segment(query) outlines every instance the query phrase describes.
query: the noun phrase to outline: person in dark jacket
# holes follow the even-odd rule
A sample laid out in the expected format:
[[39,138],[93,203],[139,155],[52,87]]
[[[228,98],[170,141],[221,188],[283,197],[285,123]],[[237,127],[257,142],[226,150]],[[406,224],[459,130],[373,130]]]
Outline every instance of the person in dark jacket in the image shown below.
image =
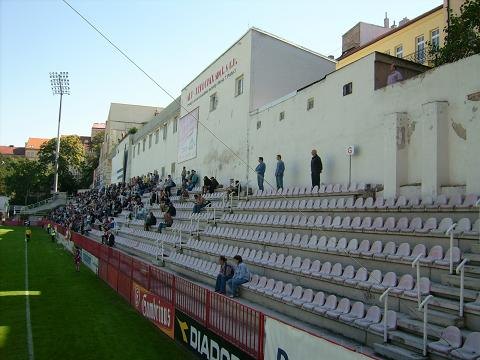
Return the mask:
[[285,166],[280,154],[278,154],[276,158],[277,159],[277,163],[275,172],[275,176],[276,180],[277,190],[281,188],[282,190],[283,188],[283,179],[285,168]]
[[226,294],[226,282],[232,278],[234,273],[234,271],[233,267],[229,264],[227,264],[227,260],[225,256],[221,255],[219,259],[219,263],[221,266],[219,274],[217,276],[215,288],[215,292],[221,293],[222,294]]
[[211,181],[208,177],[209,176],[204,176],[203,183],[203,194],[206,194],[207,192],[211,193],[214,191],[211,191],[212,186],[212,182]]
[[259,157],[258,160],[259,163],[255,169],[255,171],[257,174],[257,181],[259,189],[259,190],[263,191],[264,189],[263,185],[264,183],[264,178],[266,167],[263,157]]
[[320,173],[322,172],[323,168],[322,162],[320,157],[318,156],[317,152],[314,148],[311,152],[312,157],[311,162],[311,172],[312,188],[316,186],[320,186]]

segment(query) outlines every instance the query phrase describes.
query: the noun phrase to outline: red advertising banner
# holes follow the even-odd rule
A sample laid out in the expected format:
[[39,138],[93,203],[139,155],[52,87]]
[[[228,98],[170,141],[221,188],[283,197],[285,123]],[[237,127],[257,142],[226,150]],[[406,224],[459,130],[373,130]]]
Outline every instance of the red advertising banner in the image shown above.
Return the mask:
[[152,322],[163,332],[173,339],[174,337],[174,308],[173,304],[168,303],[162,299],[136,283],[132,281],[132,288],[133,300],[132,304],[135,308],[138,311],[146,318]]

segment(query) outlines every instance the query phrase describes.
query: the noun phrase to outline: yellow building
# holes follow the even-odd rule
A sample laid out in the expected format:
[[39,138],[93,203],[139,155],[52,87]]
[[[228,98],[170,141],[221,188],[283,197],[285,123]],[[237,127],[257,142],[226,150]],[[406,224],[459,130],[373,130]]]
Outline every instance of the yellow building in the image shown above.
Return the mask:
[[444,30],[447,24],[447,12],[445,8],[449,2],[445,1],[445,5],[441,5],[411,20],[402,23],[397,27],[393,27],[385,33],[362,45],[349,50],[340,56],[336,68],[338,69],[376,51],[381,52],[427,65],[428,65],[428,43],[438,46],[443,46],[445,34]]

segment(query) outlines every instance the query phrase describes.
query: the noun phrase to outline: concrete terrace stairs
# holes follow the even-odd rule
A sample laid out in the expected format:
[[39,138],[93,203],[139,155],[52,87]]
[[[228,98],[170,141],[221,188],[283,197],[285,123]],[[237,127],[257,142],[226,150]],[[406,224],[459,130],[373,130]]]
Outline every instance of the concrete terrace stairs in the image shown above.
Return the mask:
[[[423,312],[416,309],[416,302],[412,302],[413,306],[401,306],[397,314],[397,329],[389,332],[389,343],[378,341],[368,344],[373,347],[378,354],[390,359],[425,359],[422,355],[423,341]],[[459,306],[459,275],[441,274],[438,281],[432,282],[431,293],[434,297],[429,306],[429,319],[428,336],[431,341],[438,340],[440,333],[446,326],[454,325],[462,329],[463,334],[470,333],[465,327],[467,323],[464,318],[458,316]],[[465,304],[472,303],[477,299],[480,288],[480,245],[472,243],[471,249],[464,252],[464,256],[470,260],[465,267]],[[187,268],[170,263],[167,257],[166,267],[182,275],[203,283],[212,285],[215,280]],[[183,252],[200,259],[212,261],[211,255],[186,248]],[[223,213],[236,213],[237,200],[234,200],[232,208],[217,209],[217,221]],[[119,247],[123,250],[152,261],[153,257],[149,257],[142,253],[126,247]],[[201,230],[197,239],[227,243],[227,239],[207,237],[204,238]],[[121,234],[121,236],[139,241],[151,243],[151,240],[130,234]],[[473,330],[479,331],[480,310],[473,321],[467,325],[475,324]],[[215,221],[202,219],[199,223],[202,230],[211,225]],[[255,297],[249,296],[249,290],[242,290],[246,293],[239,301],[246,299],[255,303]],[[238,242],[237,246],[248,247],[253,244],[246,242]],[[194,235],[183,233],[183,243]],[[183,223],[191,220],[176,218],[175,223]],[[179,251],[166,245],[165,250],[170,251]],[[392,234],[385,237],[382,241],[386,241],[396,234]],[[133,224],[132,228],[143,228],[140,224]],[[235,224],[228,223],[223,226],[235,227]],[[350,235],[344,234],[352,239],[356,234]],[[345,293],[337,293],[337,296],[345,296]],[[217,201],[213,198],[214,205],[219,205]],[[434,358],[443,358],[436,353]],[[408,272],[414,275],[414,268]],[[249,210],[239,210],[239,214]],[[271,231],[271,229],[262,228],[262,230]],[[313,260],[315,256],[313,254],[309,257]],[[369,238],[368,233],[362,238]],[[273,277],[278,281],[283,278]],[[166,232],[173,231],[167,227]],[[389,216],[397,215],[390,212]],[[451,215],[444,212],[444,216]],[[149,199],[147,194],[144,199]],[[323,212],[320,208],[317,212]],[[322,290],[321,286],[316,290]]]

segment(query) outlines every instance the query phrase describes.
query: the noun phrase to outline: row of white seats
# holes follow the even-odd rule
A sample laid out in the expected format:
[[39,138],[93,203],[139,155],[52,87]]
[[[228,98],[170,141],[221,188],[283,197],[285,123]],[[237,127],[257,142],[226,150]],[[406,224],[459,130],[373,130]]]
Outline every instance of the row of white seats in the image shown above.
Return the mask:
[[160,233],[151,231],[147,231],[139,229],[123,227],[118,231],[121,233],[128,234],[134,236],[142,237],[154,241],[163,241],[170,244],[177,244],[181,242],[181,237],[174,234],[164,233]]
[[115,243],[144,253],[148,255],[155,256],[161,256],[161,249],[157,246],[152,244],[148,244],[140,241],[136,241],[118,236],[115,239]]
[[222,255],[230,258],[236,255],[241,255],[245,262],[249,262],[257,265],[308,276],[325,280],[357,287],[361,289],[370,289],[382,292],[387,288],[391,287],[394,294],[403,295],[409,298],[416,298],[419,290],[422,295],[428,295],[430,291],[430,282],[428,278],[421,278],[420,284],[415,284],[414,278],[409,274],[405,274],[400,277],[394,272],[388,272],[384,274],[379,270],[374,270],[369,273],[367,269],[363,267],[356,269],[351,265],[344,266],[339,263],[326,262],[322,263],[318,260],[313,261],[309,258],[293,257],[290,255],[258,251],[252,250],[248,248],[241,248],[210,242],[195,240],[189,240],[185,246],[199,251],[216,255]]
[[[240,214],[223,214],[219,221],[227,223],[281,227],[300,228],[313,228],[325,230],[343,231],[384,232],[412,233],[430,236],[441,236],[453,225],[454,221],[448,217],[441,218],[440,222],[434,217],[428,218],[425,222],[419,217],[414,217],[411,221],[406,217],[402,217],[397,220],[394,216],[385,218],[381,216],[373,218],[369,216],[363,217],[337,216],[333,217],[329,215],[325,216],[289,215],[247,214]],[[478,237],[480,223],[480,219],[477,219],[473,226],[469,218],[462,218],[457,222],[454,230],[454,234],[468,237]]]
[[[383,333],[385,324],[382,318],[382,312],[378,306],[372,306],[368,307],[361,301],[352,301],[346,297],[339,299],[333,294],[327,296],[324,292],[320,291],[315,294],[312,289],[304,289],[300,286],[294,286],[290,283],[285,284],[281,281],[277,281],[256,275],[253,275],[251,281],[243,285],[244,287],[274,299],[315,313],[319,315],[338,320],[361,328],[368,329],[378,333]],[[395,330],[397,327],[397,315],[395,311],[389,310],[387,314],[387,330]]]
[[187,255],[174,252],[169,255],[168,260],[176,264],[204,274],[212,277],[216,277],[220,270],[220,265],[213,262],[211,262]]
[[431,351],[437,352],[455,359],[471,360],[480,359],[480,332],[473,332],[467,335],[463,343],[463,337],[460,329],[455,326],[449,326],[443,330],[440,336],[440,340],[428,344],[428,349]]
[[[303,234],[283,233],[259,231],[226,227],[208,227],[203,234],[213,237],[218,237],[271,244],[278,246],[296,247],[324,252],[328,252],[349,255],[408,262],[411,263],[417,256],[421,255],[421,262],[425,264],[435,264],[439,266],[449,266],[450,248],[445,253],[441,245],[435,245],[427,252],[427,247],[423,244],[416,244],[413,250],[408,242],[402,243],[397,247],[396,243],[392,241],[388,242],[384,245],[382,241],[378,240],[371,242],[367,238],[360,242],[354,238],[349,241],[343,237],[337,240],[337,237],[331,237]],[[460,249],[455,246],[452,249],[452,258],[454,263],[460,262],[462,255]]]
[[345,184],[323,184],[319,186],[312,187],[297,187],[280,189],[276,190],[277,189],[257,190],[253,195],[257,197],[292,196],[303,196],[324,194],[347,193],[356,193],[365,191],[366,187],[365,183],[355,184],[357,183],[353,183],[349,186]]
[[426,210],[435,211],[442,210],[465,209],[472,208],[478,199],[478,196],[473,194],[468,195],[463,199],[462,195],[458,194],[447,199],[446,195],[440,195],[435,198],[428,196],[421,199],[419,196],[408,199],[404,196],[393,198],[384,199],[383,197],[377,197],[375,201],[371,196],[365,199],[360,197],[355,200],[353,197],[349,197],[300,200],[265,200],[241,201],[237,204],[238,209],[242,209],[246,210],[253,209],[259,209],[272,211],[291,210],[299,209],[307,211],[312,210],[338,210],[342,211],[351,210],[396,210]]

